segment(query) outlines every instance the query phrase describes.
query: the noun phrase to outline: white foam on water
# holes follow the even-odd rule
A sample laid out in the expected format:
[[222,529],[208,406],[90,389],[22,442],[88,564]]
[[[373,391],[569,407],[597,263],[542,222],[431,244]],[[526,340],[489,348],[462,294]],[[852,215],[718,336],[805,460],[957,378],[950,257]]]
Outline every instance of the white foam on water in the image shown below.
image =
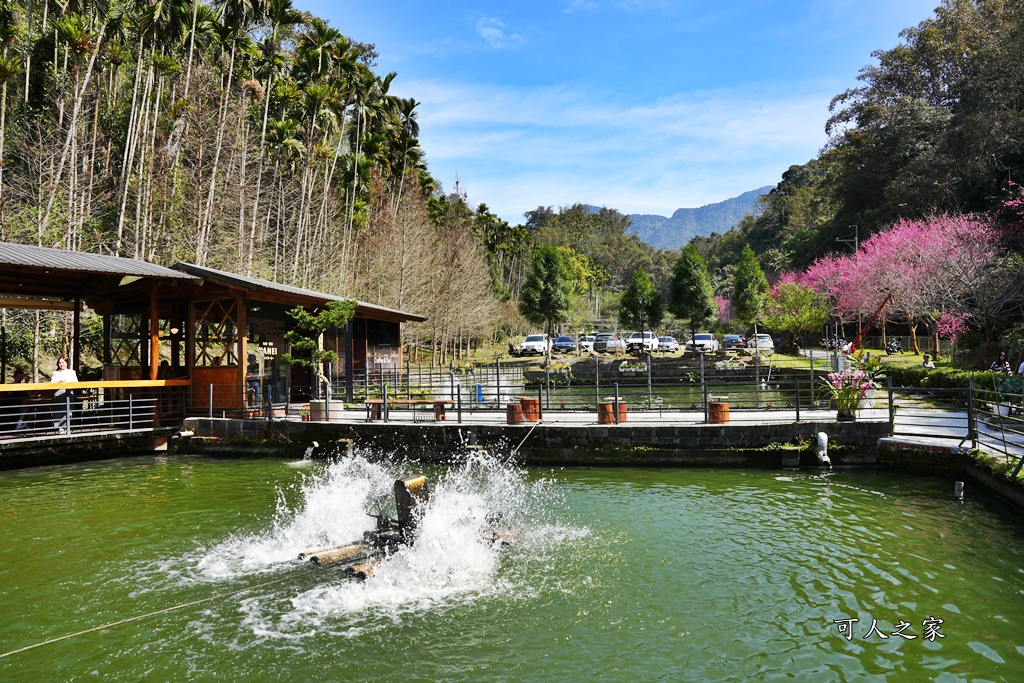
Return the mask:
[[[380,496],[386,496],[393,516],[393,481],[419,472],[413,465],[373,463],[356,453],[308,474],[299,492],[298,502],[289,507],[282,492],[273,524],[265,533],[232,537],[194,558],[193,573],[196,580],[221,581],[297,569],[295,584],[275,588],[275,599],[250,598],[239,601],[245,627],[257,636],[292,640],[328,622],[343,635],[355,635],[376,625],[387,626],[406,614],[446,608],[490,596],[516,594],[510,583],[520,581],[528,573],[502,569],[503,564],[522,565],[531,553],[546,555],[559,546],[588,534],[588,530],[566,526],[557,519],[557,489],[551,480],[527,480],[526,472],[482,451],[472,451],[456,456],[448,468],[427,472],[430,499],[424,510],[415,544],[400,549],[376,568],[375,576],[361,584],[346,578],[341,570],[300,564],[297,553],[360,539],[376,522],[366,513]],[[485,542],[480,531],[493,526],[496,512],[501,522],[523,532],[522,541],[505,549]],[[532,591],[518,591],[524,598]]]
[[367,513],[371,497],[382,493],[392,486],[395,476],[386,466],[373,464],[363,458],[346,458],[308,476],[298,492],[299,503],[294,508],[287,503],[285,491],[278,491],[277,511],[271,528],[265,532],[244,536],[233,536],[203,553],[196,565],[199,580],[224,580],[279,568],[281,564],[295,562],[298,553],[359,540],[367,528],[372,528],[374,521]]

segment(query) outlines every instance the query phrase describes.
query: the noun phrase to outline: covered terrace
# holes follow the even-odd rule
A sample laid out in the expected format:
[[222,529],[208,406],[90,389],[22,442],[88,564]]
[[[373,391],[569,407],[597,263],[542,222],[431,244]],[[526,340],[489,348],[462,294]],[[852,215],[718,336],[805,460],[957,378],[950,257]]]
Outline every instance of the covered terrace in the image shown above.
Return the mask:
[[[274,410],[321,395],[322,386],[338,386],[348,402],[354,399],[354,382],[372,372],[397,371],[402,362],[401,322],[425,320],[422,316],[358,301],[354,317],[342,330],[326,330],[320,340],[322,347],[337,352],[338,360],[315,370],[285,365],[281,359],[290,350],[284,334],[295,324],[288,311],[298,306],[312,311],[344,298],[187,263],[167,268],[132,259],[0,242],[0,307],[66,311],[73,317],[69,366],[83,376],[81,317],[86,306],[103,319],[103,337],[98,376],[73,385],[60,385],[74,391],[64,408],[79,418],[69,420],[73,428],[98,423],[165,425],[178,424],[185,414],[241,415]],[[7,407],[8,416],[0,416],[0,436],[25,436],[11,433],[31,402],[31,434],[52,435],[59,411],[49,404],[58,387],[47,381],[51,373],[40,367],[36,383],[13,385],[5,341],[6,330],[0,332],[0,411]],[[135,410],[144,397],[148,417],[141,422],[135,414],[97,420],[97,410],[123,404]]]

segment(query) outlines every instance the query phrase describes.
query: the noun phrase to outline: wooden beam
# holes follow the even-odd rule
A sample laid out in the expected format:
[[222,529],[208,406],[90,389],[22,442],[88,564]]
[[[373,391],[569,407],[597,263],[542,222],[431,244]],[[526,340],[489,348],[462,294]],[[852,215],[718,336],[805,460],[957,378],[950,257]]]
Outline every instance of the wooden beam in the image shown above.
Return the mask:
[[18,297],[6,297],[0,296],[0,308],[36,310],[73,311],[76,307],[81,308],[79,298],[73,301],[34,299]]
[[169,380],[127,380],[71,382],[57,383],[47,382],[12,384],[0,384],[0,394],[12,392],[39,391],[63,389],[71,390],[80,389],[98,389],[121,388],[150,387],[170,387],[191,386],[191,379],[187,378]]

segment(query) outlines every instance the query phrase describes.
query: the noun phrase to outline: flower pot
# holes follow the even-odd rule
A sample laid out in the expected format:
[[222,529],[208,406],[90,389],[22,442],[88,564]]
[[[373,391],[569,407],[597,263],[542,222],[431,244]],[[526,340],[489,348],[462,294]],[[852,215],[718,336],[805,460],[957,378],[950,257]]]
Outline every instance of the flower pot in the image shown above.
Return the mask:
[[841,408],[837,410],[837,421],[842,422],[849,422],[856,421],[856,413],[854,409],[850,408]]
[[340,401],[331,400],[328,406],[328,402],[324,400],[311,400],[309,416],[311,421],[323,421],[336,416],[339,418],[344,410],[344,403]]

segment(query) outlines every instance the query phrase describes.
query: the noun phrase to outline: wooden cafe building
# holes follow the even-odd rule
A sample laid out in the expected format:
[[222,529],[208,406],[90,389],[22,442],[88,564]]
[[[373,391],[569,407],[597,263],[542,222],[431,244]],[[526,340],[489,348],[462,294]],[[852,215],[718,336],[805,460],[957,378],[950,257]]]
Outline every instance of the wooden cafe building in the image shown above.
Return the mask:
[[[294,320],[286,313],[297,305],[313,311],[341,297],[185,263],[168,268],[133,259],[0,242],[0,307],[68,311],[74,320],[70,363],[82,380],[81,315],[86,305],[103,319],[102,377],[92,384],[122,387],[129,383],[186,387],[185,412],[236,415],[255,405],[278,405],[305,400],[318,392],[310,369],[285,365],[280,358],[289,351],[285,336]],[[323,347],[337,352],[340,360],[324,369],[319,381],[327,380],[351,402],[354,379],[374,368],[402,365],[401,322],[423,322],[422,316],[358,301],[354,317],[342,330],[327,330],[323,337]],[[0,379],[10,375],[5,343],[0,343]]]

